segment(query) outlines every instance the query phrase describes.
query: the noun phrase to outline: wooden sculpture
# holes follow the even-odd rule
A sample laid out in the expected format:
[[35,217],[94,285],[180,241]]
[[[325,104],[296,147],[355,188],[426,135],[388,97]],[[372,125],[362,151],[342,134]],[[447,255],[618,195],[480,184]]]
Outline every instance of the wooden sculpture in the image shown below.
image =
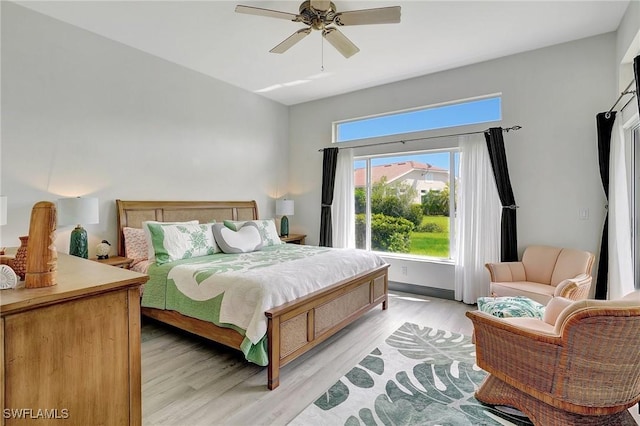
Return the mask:
[[56,208],[53,202],[42,201],[35,204],[32,210],[29,232],[25,281],[25,288],[36,288],[56,285],[57,261],[57,252],[54,244],[56,225]]

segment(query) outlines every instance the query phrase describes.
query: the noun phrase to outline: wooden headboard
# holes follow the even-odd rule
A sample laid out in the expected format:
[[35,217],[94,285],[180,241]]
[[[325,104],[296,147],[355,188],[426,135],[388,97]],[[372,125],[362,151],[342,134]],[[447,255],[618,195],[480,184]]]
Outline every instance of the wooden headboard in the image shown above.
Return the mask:
[[116,200],[117,211],[118,241],[118,255],[125,256],[123,232],[123,227],[141,228],[144,221],[155,221],[178,222],[192,220],[199,220],[201,224],[214,220],[218,222],[225,220],[254,220],[259,218],[257,203],[253,201],[130,201]]

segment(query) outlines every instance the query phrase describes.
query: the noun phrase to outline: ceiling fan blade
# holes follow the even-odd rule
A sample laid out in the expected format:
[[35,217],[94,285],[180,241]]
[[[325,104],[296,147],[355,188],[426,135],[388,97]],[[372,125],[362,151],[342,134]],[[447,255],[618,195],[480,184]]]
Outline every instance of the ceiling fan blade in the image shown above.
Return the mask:
[[241,5],[237,5],[234,12],[253,15],[264,16],[273,18],[284,19],[294,21],[298,21],[299,15],[294,14],[285,12],[277,11],[273,10]]
[[335,48],[346,58],[348,58],[359,52],[359,48],[353,43],[341,32],[337,28],[329,27],[323,30],[322,34],[327,40]]
[[297,31],[282,42],[269,51],[272,53],[283,53],[311,33],[311,28],[306,28]]
[[356,25],[381,24],[394,23],[399,23],[401,15],[401,6],[395,6],[393,7],[389,7],[359,10],[337,13],[334,19],[334,23],[339,26]]
[[330,0],[310,0],[310,6],[314,9],[320,11],[325,11],[329,10],[330,6]]

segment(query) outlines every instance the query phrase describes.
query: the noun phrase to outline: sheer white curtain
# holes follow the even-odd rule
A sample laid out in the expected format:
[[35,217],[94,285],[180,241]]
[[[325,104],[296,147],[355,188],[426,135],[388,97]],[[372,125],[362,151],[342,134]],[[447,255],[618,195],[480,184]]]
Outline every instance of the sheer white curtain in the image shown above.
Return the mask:
[[610,161],[609,192],[609,232],[608,236],[609,264],[609,290],[608,299],[614,299],[619,298],[634,290],[634,284],[631,235],[630,206],[626,170],[624,132],[623,126],[618,121],[618,117],[612,131]]
[[484,134],[459,137],[460,153],[460,166],[456,225],[457,254],[455,270],[455,299],[470,304],[476,303],[478,297],[489,295],[489,276],[483,264],[490,262],[497,262],[500,258],[500,228],[501,206],[492,171]]
[[332,237],[333,241],[333,247],[342,248],[355,248],[355,210],[354,187],[353,153],[352,149],[343,149],[339,151],[337,162],[334,192],[334,200],[332,205],[333,231]]

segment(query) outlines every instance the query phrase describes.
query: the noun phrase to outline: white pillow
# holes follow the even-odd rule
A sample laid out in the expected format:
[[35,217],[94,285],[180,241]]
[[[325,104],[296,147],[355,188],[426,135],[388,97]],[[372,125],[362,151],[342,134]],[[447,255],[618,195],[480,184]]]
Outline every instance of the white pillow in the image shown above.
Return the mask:
[[263,247],[283,244],[280,238],[273,219],[265,219],[263,220],[239,221],[233,221],[225,220],[224,225],[230,229],[237,231],[243,227],[250,224],[258,229],[261,237]]
[[221,224],[213,224],[213,234],[218,245],[224,253],[243,253],[255,251],[262,247],[262,240],[258,229],[254,226],[245,226],[236,231],[229,228]]
[[150,224],[197,224],[200,222],[197,220],[191,220],[193,221],[181,222],[166,222],[150,221],[146,221],[142,222],[142,228],[145,234],[145,238],[147,243],[148,252],[147,261],[154,263],[156,262],[154,249],[152,244],[151,237],[148,226]]
[[149,230],[157,264],[162,264],[176,260],[193,258],[203,256],[210,255],[220,251],[215,242],[212,231],[213,223],[203,224],[172,224],[152,223],[147,225]]

